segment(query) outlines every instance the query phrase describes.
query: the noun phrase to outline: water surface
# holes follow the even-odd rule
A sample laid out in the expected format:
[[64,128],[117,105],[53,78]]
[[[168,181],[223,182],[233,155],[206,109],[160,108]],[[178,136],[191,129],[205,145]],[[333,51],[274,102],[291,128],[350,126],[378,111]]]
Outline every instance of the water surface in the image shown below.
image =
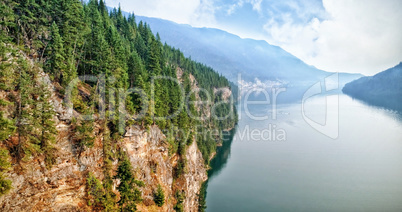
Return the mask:
[[[211,163],[214,169],[210,173],[207,190],[207,211],[360,211],[402,211],[402,117],[400,113],[368,105],[344,95],[340,95],[339,118],[339,137],[334,140],[318,132],[305,122],[302,116],[300,103],[278,105],[276,119],[257,121],[251,119],[244,114],[244,108],[240,108],[242,115],[232,141],[230,141],[220,149],[218,155]],[[325,97],[318,97],[306,103],[306,115],[321,123],[325,123]],[[245,129],[250,131],[268,129],[271,125],[271,132],[285,132],[286,140],[267,139],[267,134],[260,140],[245,135]],[[251,108],[252,115],[256,116],[272,112],[271,105]]]

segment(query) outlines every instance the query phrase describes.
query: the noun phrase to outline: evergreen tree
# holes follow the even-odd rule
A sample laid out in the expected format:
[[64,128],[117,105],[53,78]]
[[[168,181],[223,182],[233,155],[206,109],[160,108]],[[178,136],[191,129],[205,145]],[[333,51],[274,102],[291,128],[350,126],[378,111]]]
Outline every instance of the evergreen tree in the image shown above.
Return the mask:
[[120,183],[118,187],[117,188],[120,193],[120,198],[119,202],[118,202],[122,211],[135,211],[137,210],[136,205],[137,202],[138,204],[141,200],[142,202],[141,193],[137,187],[140,187],[144,185],[142,181],[135,180],[134,176],[132,172],[132,169],[130,161],[126,158],[121,161],[117,171],[117,175],[114,177],[120,179]]
[[11,166],[11,164],[9,160],[10,159],[8,150],[4,149],[5,148],[0,148],[0,197],[5,194],[12,188],[11,184],[12,184],[11,180],[5,179],[5,177],[3,175],[4,172],[8,170]]
[[161,51],[160,48],[158,41],[157,41],[154,39],[152,39],[149,52],[147,65],[147,69],[151,74],[153,76],[157,76],[161,73],[161,69],[160,58],[161,57],[160,52]]
[[157,190],[154,194],[154,201],[158,207],[164,206],[163,205],[165,202],[165,197],[164,192],[160,185],[160,183],[157,188]]
[[10,0],[5,0],[0,2],[0,43],[3,42],[7,41],[11,38],[8,37],[8,32],[16,26],[14,22],[15,20],[15,15],[13,9],[15,7],[16,3]]
[[40,140],[40,145],[41,149],[45,155],[45,161],[48,168],[50,168],[55,162],[56,157],[55,153],[55,149],[53,145],[56,141],[57,130],[56,130],[54,118],[56,116],[56,112],[54,111],[53,106],[50,99],[51,95],[47,87],[42,83],[36,91],[36,95],[38,96],[38,100],[34,104],[35,108],[34,109],[34,115],[37,128],[38,132],[38,137]]
[[63,82],[63,86],[66,86],[70,81],[76,77],[77,73],[77,64],[81,58],[80,57],[82,52],[80,52],[84,43],[84,38],[89,32],[88,28],[84,20],[84,12],[82,3],[78,0],[59,0],[62,2],[54,1],[52,6],[60,7],[60,12],[55,11],[54,17],[60,17],[56,23],[60,28],[60,34],[62,38],[63,42],[64,52],[66,66],[64,70]]
[[[78,148],[78,155],[82,155],[81,154],[85,149],[85,147],[93,147],[95,138],[93,134],[93,126],[94,124],[92,120],[83,120],[82,118],[76,119],[74,118],[72,121],[72,127],[73,135],[72,139],[76,144]],[[84,113],[87,114],[88,116],[88,113]]]
[[174,210],[177,212],[183,212],[184,210],[184,208],[183,203],[185,198],[185,194],[182,192],[178,191],[175,193],[175,197],[177,202],[174,206]]
[[[14,120],[11,120],[6,117],[5,116],[3,111],[0,111],[0,141],[3,141],[7,139],[12,135],[14,134],[15,130],[16,129]],[[1,106],[5,106],[11,103],[8,103],[10,102],[0,99],[0,110],[1,108],[2,110],[5,108],[1,107]]]
[[27,159],[34,154],[40,152],[40,147],[39,145],[40,141],[37,137],[35,133],[35,128],[38,125],[34,125],[33,114],[34,112],[32,106],[34,102],[32,98],[33,90],[33,79],[27,71],[30,71],[30,68],[26,61],[20,59],[19,62],[22,67],[19,68],[19,76],[18,81],[19,97],[16,103],[16,123],[18,138],[18,143],[16,149],[16,155],[18,160],[23,159]]
[[[9,162],[10,158],[8,150],[4,148],[0,148],[0,197],[5,194],[12,188],[11,183],[11,181],[7,179],[3,176],[3,173],[8,170],[11,166],[11,163]],[[1,110],[0,115],[0,141],[3,141],[9,138],[9,136],[13,134],[16,128],[13,121],[8,119],[9,118],[4,117],[4,114]],[[0,106],[4,106],[8,104],[10,104],[4,100],[0,99]]]
[[48,63],[48,67],[49,73],[51,73],[54,78],[61,83],[63,82],[63,77],[66,67],[65,62],[64,51],[63,42],[61,37],[59,33],[59,29],[56,23],[54,21],[51,26],[51,40],[49,43],[49,47],[50,51],[47,63]]
[[104,189],[100,181],[90,172],[87,179],[87,193],[89,198],[88,205],[90,206],[94,206],[94,208],[100,207],[103,209],[102,203],[104,200],[104,193],[105,195]]
[[18,45],[26,43],[34,37],[35,29],[35,24],[38,18],[36,12],[36,11],[39,7],[39,6],[35,1],[29,0],[20,0],[14,9],[14,13],[18,15],[18,20],[16,28],[15,37],[16,35],[17,45]]
[[0,115],[0,140],[2,141],[8,138],[14,133],[16,127],[15,126],[13,121],[9,119],[4,117],[4,114],[1,110]]
[[[16,95],[7,99],[13,102],[16,109],[11,114],[0,112],[0,138],[6,140],[16,132],[18,136],[18,145],[9,147],[11,156],[16,157],[17,161],[44,152],[48,166],[55,162],[52,155],[56,132],[53,119],[55,115],[49,100],[50,94],[45,85],[38,85],[38,70],[33,70],[24,59],[16,60],[19,51],[24,47],[27,56],[35,61],[44,62],[45,70],[56,84],[56,91],[61,97],[69,81],[78,75],[102,75],[106,78],[104,103],[107,117],[113,117],[105,122],[97,121],[104,136],[103,142],[103,166],[104,176],[102,183],[92,175],[88,176],[88,188],[90,192],[90,202],[97,209],[108,211],[116,209],[116,196],[113,192],[113,161],[116,160],[115,146],[124,132],[124,127],[129,124],[140,122],[145,127],[155,123],[161,128],[184,130],[186,135],[169,135],[169,154],[179,154],[180,159],[175,169],[175,178],[185,172],[186,159],[184,155],[186,147],[193,141],[193,132],[188,140],[186,132],[192,132],[198,124],[206,128],[222,130],[233,126],[236,121],[236,117],[221,121],[215,120],[195,121],[190,117],[185,108],[171,120],[154,120],[154,117],[163,117],[173,113],[180,109],[181,95],[188,95],[194,85],[204,89],[210,94],[213,104],[223,101],[222,94],[213,93],[216,88],[230,87],[229,82],[210,68],[185,57],[182,52],[167,45],[162,45],[159,34],[154,35],[147,23],[140,22],[137,26],[134,13],[125,18],[120,7],[109,13],[104,0],[91,0],[84,2],[77,0],[56,0],[52,1],[38,0],[5,0],[0,3],[0,89]],[[119,206],[121,210],[135,210],[135,205],[142,198],[138,188],[142,183],[133,179],[130,161],[126,158],[120,161],[116,177],[122,181],[118,188],[121,195]],[[87,147],[91,147],[94,142],[94,122],[76,118],[71,124],[72,138],[80,154]],[[99,83],[83,82],[73,90],[74,110],[81,114],[89,114],[88,108],[93,103],[80,86],[94,91]],[[124,96],[124,88],[133,87],[142,89],[148,98],[151,96],[151,82],[154,76],[165,76],[177,78],[176,73],[179,69],[182,74],[179,78],[186,92],[181,94],[181,88],[177,83],[161,79],[155,80],[153,99],[146,99],[137,93],[132,94],[122,103],[120,96]],[[215,150],[218,137],[205,139],[201,136],[194,137],[207,164],[211,153]],[[145,117],[137,122],[128,122],[121,114],[123,110],[120,106],[125,104],[131,114],[138,114],[145,108]],[[216,107],[216,115],[223,116],[230,112],[232,105],[228,103]],[[191,104],[189,110],[192,115],[206,114],[209,107],[201,108]],[[198,95],[192,94],[189,99],[194,101],[207,99],[207,94],[202,92]],[[10,187],[0,174],[0,185],[0,194]],[[163,191],[160,187],[155,203],[163,206]],[[183,209],[182,195],[176,197],[178,210]],[[190,81],[190,74],[196,79],[197,83]]]

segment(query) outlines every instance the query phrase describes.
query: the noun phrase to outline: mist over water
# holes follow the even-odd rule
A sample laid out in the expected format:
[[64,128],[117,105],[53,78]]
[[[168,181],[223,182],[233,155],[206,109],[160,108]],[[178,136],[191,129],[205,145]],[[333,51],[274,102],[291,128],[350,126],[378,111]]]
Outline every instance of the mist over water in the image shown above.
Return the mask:
[[[245,115],[244,107],[239,109],[242,114],[232,140],[227,141],[218,151],[217,157],[211,162],[213,169],[209,174],[207,193],[207,211],[402,211],[402,113],[368,105],[342,94],[339,97],[339,135],[337,139],[331,139],[311,127],[303,118],[300,103],[277,104],[276,119],[271,116],[268,120],[256,121]],[[326,103],[324,95],[308,100],[305,105],[305,115],[319,123],[325,124],[325,115],[336,111],[326,111]],[[245,136],[245,130],[262,132],[270,127],[271,132],[285,131],[286,140],[270,139],[267,133],[260,136]],[[256,116],[266,114],[273,114],[271,105],[259,105],[251,108],[249,112]]]

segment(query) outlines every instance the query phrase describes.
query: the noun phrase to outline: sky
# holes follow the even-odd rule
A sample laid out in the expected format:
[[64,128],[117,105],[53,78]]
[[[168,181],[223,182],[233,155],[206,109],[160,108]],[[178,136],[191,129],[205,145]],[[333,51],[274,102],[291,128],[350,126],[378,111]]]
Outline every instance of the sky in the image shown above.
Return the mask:
[[237,35],[243,38],[251,38],[261,40],[265,40],[270,44],[279,46],[307,63],[325,71],[336,72],[361,73],[369,76],[392,67],[402,61],[402,0],[252,0],[114,0],[106,0],[107,6],[116,7],[121,6],[122,10],[129,12],[133,12],[137,15],[160,18],[197,27],[205,27],[218,28]]

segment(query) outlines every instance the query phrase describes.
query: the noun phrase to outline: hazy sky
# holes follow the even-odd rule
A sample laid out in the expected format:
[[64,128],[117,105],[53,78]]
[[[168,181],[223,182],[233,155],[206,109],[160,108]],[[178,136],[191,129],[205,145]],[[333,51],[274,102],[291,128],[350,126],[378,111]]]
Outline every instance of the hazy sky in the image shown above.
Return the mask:
[[402,0],[283,0],[165,0],[105,0],[108,6],[116,7],[120,3],[123,11],[134,12],[138,15],[161,18],[198,27],[210,27],[219,28],[245,38],[263,39],[271,44],[279,46],[308,63],[326,71],[360,73],[371,75],[396,65],[402,60]]

